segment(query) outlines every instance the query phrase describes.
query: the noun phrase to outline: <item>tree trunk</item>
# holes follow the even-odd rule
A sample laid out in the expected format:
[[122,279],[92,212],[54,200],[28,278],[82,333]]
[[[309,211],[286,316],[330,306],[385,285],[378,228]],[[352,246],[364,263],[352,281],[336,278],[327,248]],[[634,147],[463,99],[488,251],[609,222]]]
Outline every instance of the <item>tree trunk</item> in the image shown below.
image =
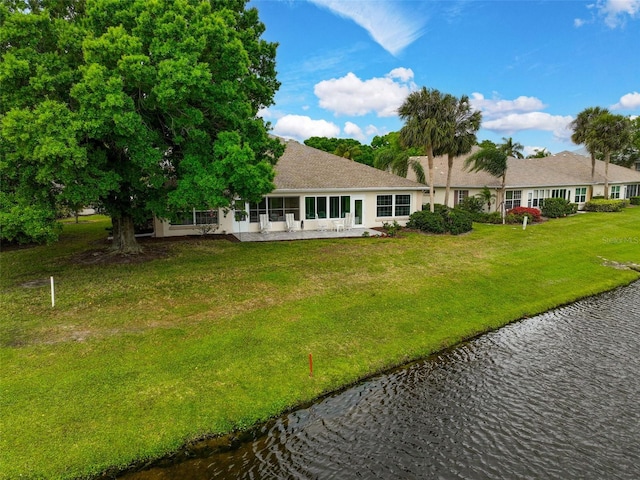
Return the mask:
[[591,180],[592,184],[593,184],[595,176],[595,168],[596,160],[595,155],[594,153],[590,153],[591,157],[591,162],[592,166],[591,173]]
[[135,237],[135,232],[133,218],[129,215],[124,214],[118,217],[112,217],[113,235],[113,239],[111,249],[112,253],[125,254],[138,254],[142,252],[142,250]]
[[434,174],[433,169],[434,171],[433,158],[433,149],[430,145],[427,150],[428,160],[429,180],[430,212],[435,212],[434,199]]
[[605,176],[604,187],[604,197],[607,201],[609,198],[609,194],[608,173],[608,168],[610,160],[610,153],[606,151],[605,156],[605,171],[604,178]]
[[501,197],[500,208],[502,220],[503,225],[506,224],[506,216],[505,203],[506,197],[505,193],[506,179],[506,174],[502,176],[502,181],[500,193]]
[[448,204],[449,199],[450,187],[451,176],[451,172],[453,165],[453,157],[450,153],[448,156],[448,166],[446,184],[445,194],[445,198],[444,202],[445,206],[449,206],[449,202]]

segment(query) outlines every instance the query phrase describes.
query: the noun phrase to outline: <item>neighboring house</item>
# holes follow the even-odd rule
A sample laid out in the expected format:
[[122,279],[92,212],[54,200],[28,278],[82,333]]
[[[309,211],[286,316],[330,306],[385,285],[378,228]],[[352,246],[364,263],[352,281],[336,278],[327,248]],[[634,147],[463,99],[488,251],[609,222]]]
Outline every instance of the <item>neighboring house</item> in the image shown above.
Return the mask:
[[[287,141],[285,151],[275,166],[275,189],[258,204],[245,203],[246,219],[240,219],[233,210],[226,214],[221,210],[193,210],[185,213],[180,222],[172,224],[166,221],[155,219],[155,236],[162,237],[209,233],[234,233],[257,232],[261,231],[260,216],[267,214],[272,231],[283,231],[287,229],[286,214],[292,214],[299,227],[305,230],[331,229],[334,221],[344,220],[348,213],[353,215],[353,227],[360,228],[382,227],[384,223],[396,222],[405,226],[411,213],[422,209],[423,193],[428,187],[422,184],[292,141]],[[208,230],[210,225],[216,225],[217,229]]]
[[[577,204],[580,209],[594,196],[604,196],[604,180],[605,162],[596,160],[595,176],[592,183],[591,176],[591,158],[566,151],[548,157],[524,159],[508,158],[508,166],[506,175],[505,210],[518,206],[539,207],[543,198],[561,197]],[[455,158],[451,175],[449,205],[453,207],[467,197],[476,195],[486,186],[497,194],[501,184],[501,180],[485,172],[469,172],[464,169],[464,161],[471,154]],[[640,173],[627,168],[610,163],[608,169],[609,197],[622,199],[640,195]],[[435,203],[444,203],[447,169],[447,159],[445,155],[434,159],[434,171]],[[423,166],[427,171],[427,157],[418,157]],[[493,202],[491,211],[500,207]]]
[[636,171],[640,171],[640,161],[636,161],[634,164],[634,166]]

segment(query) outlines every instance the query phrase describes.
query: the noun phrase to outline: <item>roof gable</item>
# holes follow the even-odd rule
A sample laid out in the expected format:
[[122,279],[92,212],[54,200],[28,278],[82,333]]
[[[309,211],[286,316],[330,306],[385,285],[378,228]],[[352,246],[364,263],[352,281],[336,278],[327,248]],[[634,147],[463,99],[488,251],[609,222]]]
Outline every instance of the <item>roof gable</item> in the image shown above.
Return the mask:
[[274,182],[276,186],[276,191],[291,190],[378,190],[389,189],[424,190],[426,186],[417,182],[335,155],[290,140],[286,142],[285,152],[280,158],[275,166],[276,175]]
[[[596,184],[604,184],[605,162],[597,160],[594,179],[591,179],[591,158],[574,153],[566,151],[557,154],[542,158],[517,159],[509,156],[506,178],[506,188],[528,187],[581,186]],[[492,188],[499,188],[501,180],[485,172],[470,172],[464,169],[464,161],[474,152],[478,150],[477,146],[472,152],[454,159],[451,175],[451,187],[458,187],[479,188],[485,186]],[[608,169],[608,183],[640,183],[640,173],[624,167],[610,163]],[[447,156],[434,157],[434,184],[437,188],[446,186],[447,164]],[[426,169],[427,165],[427,157],[417,157]]]

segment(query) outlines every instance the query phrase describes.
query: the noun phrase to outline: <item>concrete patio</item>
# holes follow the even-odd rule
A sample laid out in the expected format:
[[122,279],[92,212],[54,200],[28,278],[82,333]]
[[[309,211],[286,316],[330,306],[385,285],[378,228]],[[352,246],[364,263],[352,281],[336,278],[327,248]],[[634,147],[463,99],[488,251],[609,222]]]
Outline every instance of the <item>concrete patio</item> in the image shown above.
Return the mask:
[[317,239],[340,238],[349,238],[362,237],[367,231],[369,236],[382,236],[381,232],[376,230],[365,228],[353,228],[349,230],[342,230],[338,231],[334,230],[300,230],[291,232],[285,231],[273,231],[266,233],[251,232],[245,233],[236,233],[232,234],[240,241],[245,242],[284,241]]

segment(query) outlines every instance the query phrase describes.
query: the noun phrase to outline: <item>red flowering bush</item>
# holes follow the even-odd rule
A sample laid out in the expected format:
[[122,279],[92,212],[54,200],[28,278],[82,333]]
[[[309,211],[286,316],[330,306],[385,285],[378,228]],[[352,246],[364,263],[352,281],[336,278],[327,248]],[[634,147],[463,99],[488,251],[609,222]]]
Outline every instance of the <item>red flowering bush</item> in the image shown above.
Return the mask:
[[508,223],[521,223],[524,219],[525,216],[529,217],[529,222],[539,222],[541,219],[541,211],[536,208],[520,207],[516,207],[511,209],[506,212],[507,218]]

